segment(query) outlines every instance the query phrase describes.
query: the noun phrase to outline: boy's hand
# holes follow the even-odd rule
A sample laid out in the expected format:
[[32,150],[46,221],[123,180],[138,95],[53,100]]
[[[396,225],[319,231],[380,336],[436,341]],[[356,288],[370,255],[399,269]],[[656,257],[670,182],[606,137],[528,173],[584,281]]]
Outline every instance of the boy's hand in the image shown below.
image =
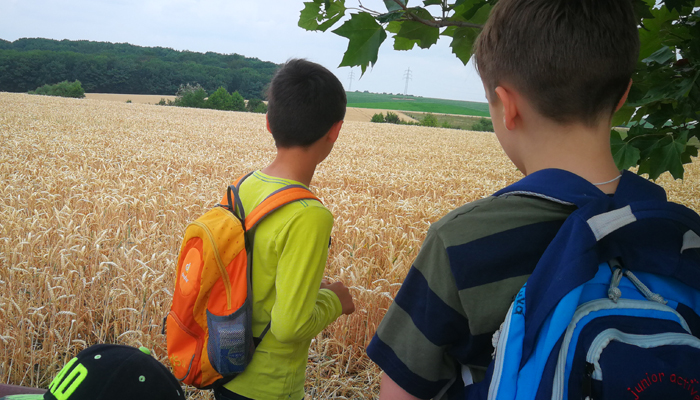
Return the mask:
[[332,283],[326,279],[323,279],[320,288],[323,289],[327,289],[333,291],[338,297],[341,303],[342,307],[342,313],[347,315],[351,314],[355,311],[355,307],[352,296],[349,291],[349,290],[343,283],[339,281]]

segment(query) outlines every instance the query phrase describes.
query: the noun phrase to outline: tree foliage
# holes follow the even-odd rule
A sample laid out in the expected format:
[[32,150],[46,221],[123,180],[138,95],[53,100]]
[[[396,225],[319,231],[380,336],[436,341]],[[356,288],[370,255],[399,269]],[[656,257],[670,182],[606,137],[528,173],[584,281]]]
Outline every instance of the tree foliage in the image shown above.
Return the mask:
[[[616,163],[622,169],[639,165],[638,174],[648,173],[653,180],[668,170],[676,178],[682,178],[684,170],[683,165],[691,162],[693,157],[697,157],[700,144],[700,45],[700,0],[658,0],[632,0],[640,28],[641,51],[632,89],[627,104],[614,117],[613,124],[630,127],[628,132],[611,131],[611,143]],[[325,31],[339,24],[332,32],[348,39],[348,47],[339,66],[360,66],[363,73],[377,62],[379,48],[390,32],[395,50],[409,50],[415,47],[428,48],[441,39],[450,40],[453,54],[466,65],[472,54],[472,45],[496,0],[383,0],[384,7],[376,10],[365,7],[359,0],[356,7],[348,7],[345,0],[313,0],[305,3],[299,19],[299,26],[308,30]]]
[[245,101],[241,94],[237,91],[231,94],[232,104],[232,110],[235,111],[244,111],[246,110]]
[[373,114],[373,115],[370,122],[379,123],[384,123],[385,121],[385,119],[384,115],[380,112],[381,113],[377,113]]
[[250,99],[246,104],[246,109],[248,112],[261,113],[266,113],[267,111],[267,106],[261,99],[253,98],[255,99]]
[[207,91],[213,92],[221,86],[230,92],[239,91],[243,96],[251,98],[264,96],[264,89],[269,83],[279,65],[235,54],[200,53],[157,47],[141,47],[124,43],[118,44],[100,42],[39,39],[19,39],[13,42],[0,40],[0,91],[25,92],[45,84],[51,84],[65,80],[72,81],[79,79],[87,92],[136,94],[175,94],[182,82],[196,82]]
[[180,86],[176,94],[176,98],[173,103],[173,105],[182,107],[203,108],[205,107],[205,101],[207,94],[205,90],[198,84],[192,85],[188,83],[180,85]]
[[438,120],[436,116],[435,117],[432,113],[428,113],[424,115],[425,116],[421,119],[420,124],[423,126],[431,127],[435,127],[439,126]]
[[389,111],[387,111],[385,118],[385,122],[389,123],[398,124],[401,122],[400,117],[396,113]]
[[64,81],[52,85],[46,84],[33,91],[29,91],[29,94],[34,94],[63,97],[76,98],[84,98],[85,94],[80,81],[77,80],[73,82]]

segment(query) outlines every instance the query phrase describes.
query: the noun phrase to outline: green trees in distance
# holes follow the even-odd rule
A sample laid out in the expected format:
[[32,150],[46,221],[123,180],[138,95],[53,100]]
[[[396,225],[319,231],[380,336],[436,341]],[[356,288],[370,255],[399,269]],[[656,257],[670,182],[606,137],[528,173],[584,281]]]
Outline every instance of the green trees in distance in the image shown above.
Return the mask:
[[432,113],[406,113],[412,118],[419,121],[409,121],[401,120],[397,114],[388,110],[386,116],[380,112],[373,114],[370,122],[379,123],[389,123],[405,125],[417,125],[431,127],[439,127],[451,129],[458,129],[476,131],[482,131],[493,132],[493,128],[492,121],[488,118],[479,118],[474,122],[475,118],[469,117],[450,115],[435,115]]
[[203,108],[205,107],[205,101],[207,94],[205,90],[198,84],[192,85],[188,83],[180,86],[176,94],[176,98],[173,102],[173,105],[182,107]]
[[399,117],[397,114],[390,111],[387,111],[387,113],[385,117],[385,122],[390,123],[398,124],[401,122]]
[[[231,104],[232,110],[237,111],[246,111],[245,105],[245,101],[241,94],[240,95],[237,91],[231,94]],[[224,88],[219,88],[222,89]]]
[[385,118],[383,114],[381,113],[376,113],[372,116],[371,121],[371,122],[378,123],[383,123],[385,122]]
[[[630,127],[628,132],[611,131],[611,143],[616,163],[621,170],[639,165],[638,174],[648,173],[653,180],[668,170],[676,180],[683,177],[684,165],[692,161],[691,157],[697,157],[700,144],[700,43],[700,0],[632,0],[638,21],[641,44],[640,55],[627,104],[614,116],[613,125]],[[360,4],[346,7],[346,0],[312,0],[305,3],[297,25],[307,30],[325,31],[337,25],[348,12],[350,17],[331,32],[348,39],[348,47],[339,66],[360,66],[362,72],[377,62],[379,48],[388,36],[387,32],[393,35],[394,50],[409,50],[415,47],[428,48],[441,39],[450,41],[453,54],[466,65],[471,56],[473,43],[496,0],[384,0],[384,7],[376,10],[369,9]]]
[[262,100],[258,99],[249,99],[246,105],[246,110],[249,112],[262,113],[266,113],[267,111],[267,106]]
[[260,98],[279,65],[235,54],[200,53],[157,47],[141,47],[124,43],[118,44],[101,42],[40,39],[21,39],[11,42],[0,39],[0,91],[17,92],[27,92],[45,84],[51,84],[66,80],[71,81],[80,80],[86,92],[91,93],[151,94],[174,95],[182,82],[195,82],[211,93],[221,86],[232,92],[237,91],[246,98]]
[[75,98],[84,98],[85,94],[80,81],[77,80],[72,82],[65,81],[51,85],[46,84],[32,91],[27,92],[30,94],[34,94]]
[[422,126],[433,127],[437,127],[438,125],[438,121],[436,117],[431,113],[427,113],[422,119],[420,123]]
[[180,85],[176,95],[176,99],[171,102],[167,102],[163,98],[157,105],[170,105],[183,107],[202,108],[230,111],[245,111],[263,113],[267,113],[267,107],[261,100],[257,99],[250,100],[247,107],[245,99],[239,92],[229,93],[224,87],[220,87],[215,91],[207,96],[207,93],[201,85],[188,83]]

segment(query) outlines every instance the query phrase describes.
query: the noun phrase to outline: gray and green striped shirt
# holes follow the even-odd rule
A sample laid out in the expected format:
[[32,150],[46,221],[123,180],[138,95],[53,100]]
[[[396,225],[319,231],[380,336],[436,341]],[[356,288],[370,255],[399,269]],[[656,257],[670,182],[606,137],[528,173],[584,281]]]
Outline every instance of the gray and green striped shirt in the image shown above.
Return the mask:
[[481,380],[491,359],[493,334],[503,321],[514,296],[529,277],[542,254],[574,207],[538,198],[515,195],[499,197],[489,197],[465,205],[451,212],[430,227],[422,247],[393,303],[390,307],[367,350],[368,355],[402,388],[416,397],[427,399],[434,397],[444,389],[448,398],[463,398],[466,384]]

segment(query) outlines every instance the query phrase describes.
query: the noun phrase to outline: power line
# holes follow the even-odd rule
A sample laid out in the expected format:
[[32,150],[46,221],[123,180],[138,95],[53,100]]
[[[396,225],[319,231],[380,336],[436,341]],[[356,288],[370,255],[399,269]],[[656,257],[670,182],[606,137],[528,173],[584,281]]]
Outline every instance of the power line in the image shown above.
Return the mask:
[[354,72],[351,68],[349,75],[349,87],[348,91],[351,91],[352,89],[352,84],[354,76]]
[[407,95],[408,84],[409,80],[412,80],[412,73],[409,67],[404,73],[403,79],[405,80],[405,86],[404,93],[404,97],[408,96]]

